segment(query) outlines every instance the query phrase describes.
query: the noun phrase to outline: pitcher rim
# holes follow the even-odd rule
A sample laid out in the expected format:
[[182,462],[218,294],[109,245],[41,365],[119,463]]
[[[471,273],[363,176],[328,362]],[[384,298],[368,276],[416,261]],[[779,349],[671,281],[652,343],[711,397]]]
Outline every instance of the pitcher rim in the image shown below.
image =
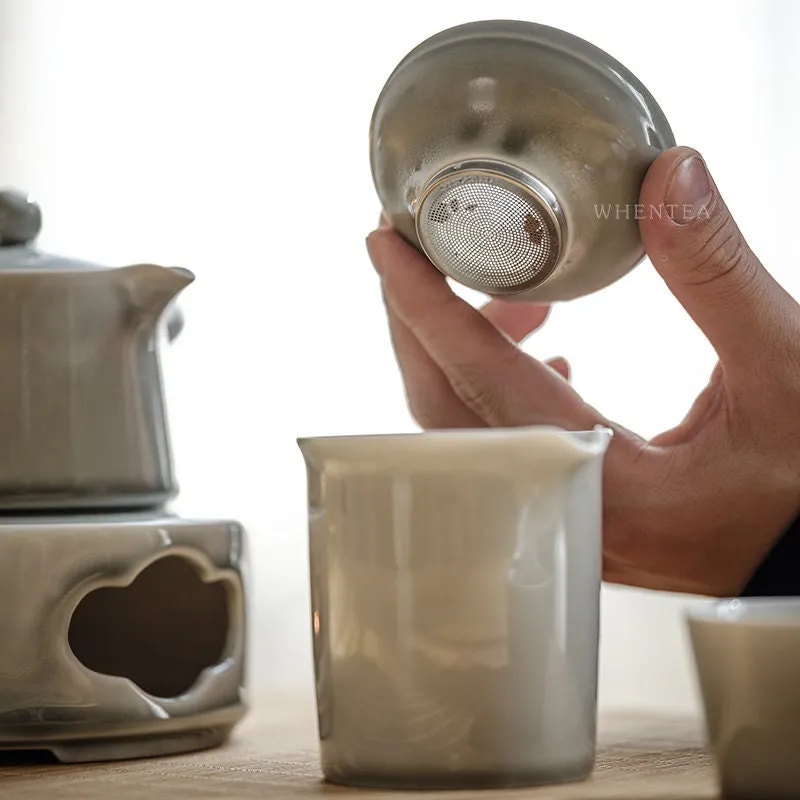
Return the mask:
[[598,436],[607,444],[612,438],[615,432],[606,426],[598,425],[591,429],[572,430],[552,425],[530,425],[512,427],[436,429],[426,431],[367,434],[345,434],[297,437],[296,442],[299,447],[313,443],[337,443],[349,442],[367,445],[374,443],[390,441],[416,441],[423,445],[423,441],[437,440],[474,439],[478,438],[489,439],[509,439],[532,433],[548,433],[564,436],[586,439]]

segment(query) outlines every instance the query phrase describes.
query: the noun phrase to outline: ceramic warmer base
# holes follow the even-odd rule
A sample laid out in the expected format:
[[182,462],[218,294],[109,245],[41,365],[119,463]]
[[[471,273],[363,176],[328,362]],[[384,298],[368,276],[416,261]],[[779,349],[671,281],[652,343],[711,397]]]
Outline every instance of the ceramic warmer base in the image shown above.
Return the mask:
[[245,607],[244,564],[244,532],[238,523],[227,521],[190,521],[164,515],[97,516],[0,520],[0,749],[4,763],[14,760],[14,751],[30,758],[30,751],[47,751],[64,763],[115,760],[167,755],[216,747],[225,741],[234,725],[244,716]]
[[49,752],[62,764],[111,761],[164,756],[210,749],[225,743],[235,725],[246,713],[246,706],[240,705],[201,715],[184,717],[177,721],[174,732],[168,732],[164,724],[153,725],[150,734],[144,732],[145,725],[134,735],[116,735],[109,730],[97,731],[94,736],[87,734],[85,738],[70,738],[20,742],[0,742],[0,752],[5,752],[4,761],[13,760],[13,753]]

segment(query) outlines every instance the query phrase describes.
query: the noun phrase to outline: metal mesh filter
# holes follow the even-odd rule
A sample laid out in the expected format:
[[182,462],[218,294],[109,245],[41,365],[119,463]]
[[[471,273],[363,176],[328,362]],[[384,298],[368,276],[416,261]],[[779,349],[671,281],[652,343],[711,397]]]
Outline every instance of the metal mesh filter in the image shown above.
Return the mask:
[[443,272],[466,286],[492,293],[509,293],[539,284],[550,274],[558,259],[560,243],[555,222],[539,197],[519,183],[499,175],[477,172],[449,177],[438,182],[424,199],[418,211],[416,220],[418,239],[428,258]]

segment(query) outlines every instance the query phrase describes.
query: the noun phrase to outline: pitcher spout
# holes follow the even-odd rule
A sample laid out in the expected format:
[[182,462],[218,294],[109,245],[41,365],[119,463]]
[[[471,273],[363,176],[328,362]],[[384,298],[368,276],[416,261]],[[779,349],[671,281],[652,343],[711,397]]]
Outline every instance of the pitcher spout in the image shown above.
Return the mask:
[[589,457],[604,454],[608,448],[613,437],[613,432],[609,427],[597,425],[593,430],[589,431],[572,432],[569,434],[578,441]]

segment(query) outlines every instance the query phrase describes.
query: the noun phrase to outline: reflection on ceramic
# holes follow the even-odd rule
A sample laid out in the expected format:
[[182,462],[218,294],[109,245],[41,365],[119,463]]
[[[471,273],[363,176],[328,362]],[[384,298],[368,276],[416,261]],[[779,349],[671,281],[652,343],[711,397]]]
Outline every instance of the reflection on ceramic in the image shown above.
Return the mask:
[[411,435],[313,438],[298,441],[308,468],[312,619],[322,767],[327,780],[343,784],[421,788],[526,785],[582,779],[590,773],[594,760],[601,539],[601,471],[610,431],[572,433],[552,428],[438,432]]
[[41,224],[41,210],[21,194],[0,191],[0,376],[0,439],[3,443],[3,457],[0,461],[0,510],[153,506],[172,497],[177,491],[169,445],[158,350],[162,318],[167,318],[173,337],[183,323],[172,307],[177,294],[194,279],[189,271],[145,264],[112,269],[44,254],[32,246]]
[[755,598],[727,600],[696,605],[687,615],[710,741],[715,754],[723,796],[737,800],[786,800],[800,798],[800,622],[800,598],[790,599]]
[[231,728],[244,715],[244,533],[238,523],[226,521],[191,521],[160,513],[134,515],[100,514],[77,517],[5,518],[0,523],[0,699],[0,750],[49,750],[64,762],[94,761],[169,754],[215,746],[225,740]]
[[533,23],[501,20],[469,23],[439,33],[412,50],[392,72],[376,103],[370,129],[370,160],[375,187],[390,223],[412,244],[422,250],[441,271],[467,286],[492,295],[541,303],[568,300],[606,287],[632,269],[645,255],[638,231],[639,193],[646,170],[659,153],[676,144],[666,117],[644,85],[618,61],[589,43],[564,31]]

